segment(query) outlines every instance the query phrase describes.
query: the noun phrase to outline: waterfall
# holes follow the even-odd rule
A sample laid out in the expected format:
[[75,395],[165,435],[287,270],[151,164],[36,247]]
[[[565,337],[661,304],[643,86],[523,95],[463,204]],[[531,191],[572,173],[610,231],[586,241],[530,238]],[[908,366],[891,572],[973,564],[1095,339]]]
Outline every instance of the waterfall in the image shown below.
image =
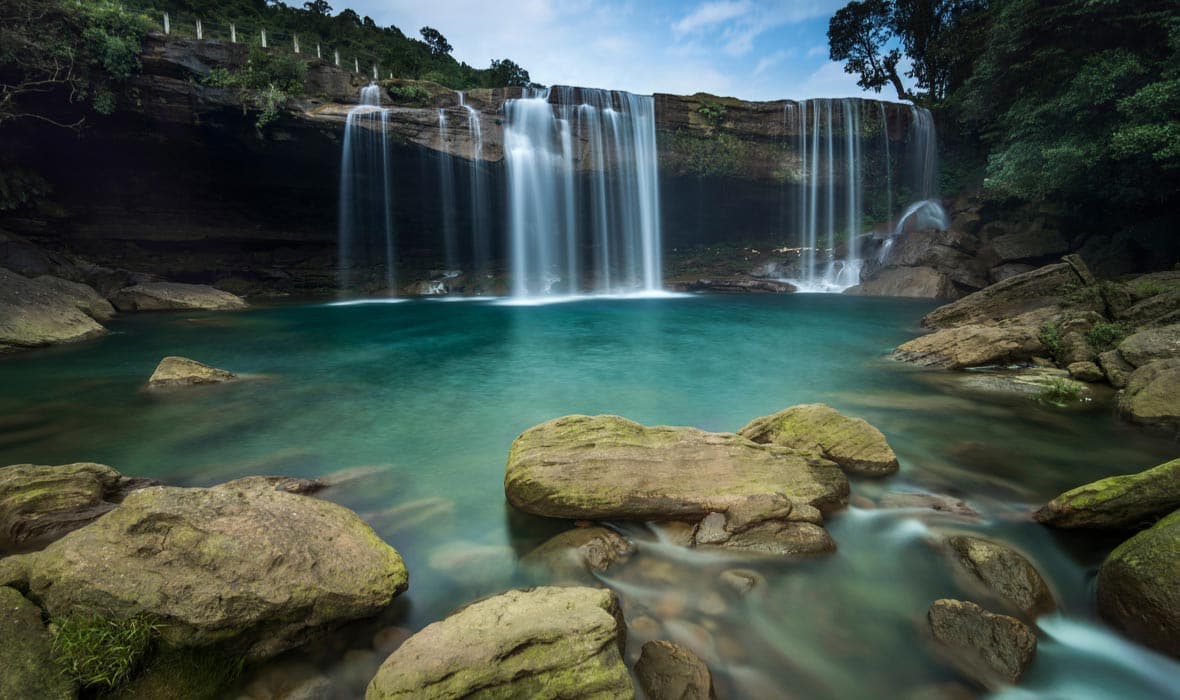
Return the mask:
[[454,180],[454,162],[450,152],[449,136],[447,126],[446,110],[440,107],[438,114],[440,148],[438,157],[441,206],[441,224],[443,235],[445,263],[448,272],[458,270],[458,260],[455,223],[456,203]]
[[354,279],[356,272],[382,267],[384,275],[378,277],[388,293],[396,293],[393,235],[392,177],[389,147],[389,110],[381,107],[381,88],[374,83],[360,89],[360,103],[347,113],[341,160],[338,221],[338,248],[339,284],[341,289],[348,290],[356,283],[369,283],[373,281],[368,275],[359,281]]
[[504,137],[513,294],[517,297],[584,293],[612,294],[660,291],[662,284],[654,98],[621,92],[560,87],[528,94],[506,103]]
[[[840,291],[859,283],[864,263],[861,245],[865,231],[866,188],[878,194],[873,201],[883,201],[885,217],[892,218],[895,198],[893,168],[886,104],[854,98],[818,99],[787,103],[784,108],[784,122],[788,131],[794,127],[794,149],[798,159],[795,181],[795,235],[799,248],[799,263],[794,277],[788,279],[802,291]],[[909,107],[911,117],[903,163],[906,177],[897,179],[919,198],[907,206],[893,229],[895,236],[907,222],[925,227],[947,228],[946,214],[937,200],[937,147],[933,119],[928,109]],[[866,169],[878,158],[883,172],[866,187]],[[892,242],[892,235],[884,243],[879,254],[883,257]],[[881,139],[869,138],[880,128]]]
[[488,221],[488,205],[486,179],[487,175],[483,161],[483,137],[479,111],[466,104],[464,92],[459,91],[458,96],[459,105],[466,110],[469,140],[471,144],[469,192],[470,230],[472,245],[472,270],[478,280],[483,281],[491,272],[491,245]]

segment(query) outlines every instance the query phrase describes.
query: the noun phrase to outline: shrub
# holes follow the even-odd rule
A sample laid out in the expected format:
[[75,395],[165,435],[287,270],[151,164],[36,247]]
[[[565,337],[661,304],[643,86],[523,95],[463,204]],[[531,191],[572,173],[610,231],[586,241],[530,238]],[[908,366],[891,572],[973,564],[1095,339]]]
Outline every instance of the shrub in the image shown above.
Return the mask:
[[1131,330],[1126,323],[1101,321],[1095,324],[1086,334],[1086,338],[1092,348],[1098,352],[1105,352],[1113,349],[1118,346]]
[[134,673],[150,649],[161,626],[144,616],[136,616],[128,619],[109,619],[98,617],[67,617],[54,620],[52,650],[55,658],[72,678],[85,687],[116,687],[127,681]]
[[1047,350],[1054,361],[1060,363],[1063,353],[1063,349],[1061,343],[1060,330],[1055,324],[1047,323],[1041,327],[1038,338],[1042,344]]
[[723,104],[711,102],[707,102],[698,107],[697,112],[701,115],[712,130],[716,130],[725,120],[727,109]]
[[423,106],[429,105],[432,99],[430,93],[423,87],[416,85],[406,85],[408,86],[393,87],[389,91],[392,98],[397,101]]
[[1077,382],[1062,378],[1053,378],[1036,397],[1040,401],[1059,405],[1063,405],[1069,402],[1077,401],[1081,396],[1084,387]]

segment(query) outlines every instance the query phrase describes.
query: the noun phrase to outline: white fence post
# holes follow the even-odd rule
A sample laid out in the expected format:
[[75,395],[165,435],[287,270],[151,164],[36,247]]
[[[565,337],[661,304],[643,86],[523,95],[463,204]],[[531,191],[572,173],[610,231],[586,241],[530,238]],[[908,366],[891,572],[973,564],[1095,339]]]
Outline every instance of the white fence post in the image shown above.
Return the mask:
[[261,48],[267,48],[267,44],[266,31],[265,29],[261,29]]
[[197,18],[196,23],[196,37],[199,41],[203,39],[203,28],[201,20]]
[[355,57],[354,58],[354,71],[355,73],[359,73],[359,59]]
[[321,47],[319,43],[317,43],[316,47],[317,59],[322,59]]
[[169,15],[166,11],[163,15],[163,19],[164,33],[169,36],[170,33],[170,19]]
[[293,35],[293,49],[296,54],[300,53],[300,48],[298,39],[298,35]]
[[230,24],[231,36],[231,43],[236,43],[236,25],[232,23]]
[[341,63],[339,51],[338,50],[334,50],[334,58],[335,64],[338,68],[339,67]]
[[373,78],[374,80],[378,80],[379,78],[377,65],[373,63]]

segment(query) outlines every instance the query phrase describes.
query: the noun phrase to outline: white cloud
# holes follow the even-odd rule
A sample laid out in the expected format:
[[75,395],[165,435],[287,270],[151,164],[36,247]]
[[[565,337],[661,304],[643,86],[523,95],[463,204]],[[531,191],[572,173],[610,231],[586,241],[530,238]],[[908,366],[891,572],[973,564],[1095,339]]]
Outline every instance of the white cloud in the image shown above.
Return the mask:
[[807,55],[809,57],[825,57],[829,54],[829,50],[828,46],[820,45],[822,46],[815,46],[808,50]]
[[746,15],[754,8],[748,0],[735,0],[731,1],[707,2],[702,4],[689,14],[673,25],[673,30],[678,36],[701,29],[724,23]]
[[780,50],[764,57],[760,59],[753,72],[753,75],[758,76],[768,69],[782,62],[790,54],[784,50]]

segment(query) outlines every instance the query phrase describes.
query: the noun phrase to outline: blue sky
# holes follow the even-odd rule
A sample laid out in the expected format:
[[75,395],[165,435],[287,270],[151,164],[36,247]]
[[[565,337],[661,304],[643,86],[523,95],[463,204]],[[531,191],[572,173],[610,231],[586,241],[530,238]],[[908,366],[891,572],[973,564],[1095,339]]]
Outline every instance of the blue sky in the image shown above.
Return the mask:
[[[700,91],[752,100],[855,96],[865,94],[841,65],[828,61],[826,30],[829,17],[848,0],[711,0],[683,2],[664,0],[347,0],[332,2],[336,12],[347,6],[385,26],[392,24],[414,36],[423,25],[440,30],[455,48],[453,56],[477,67],[486,67],[493,58],[510,58],[525,67],[536,82],[621,89],[639,93],[659,92],[688,94]],[[897,97],[882,93],[885,100]]]

